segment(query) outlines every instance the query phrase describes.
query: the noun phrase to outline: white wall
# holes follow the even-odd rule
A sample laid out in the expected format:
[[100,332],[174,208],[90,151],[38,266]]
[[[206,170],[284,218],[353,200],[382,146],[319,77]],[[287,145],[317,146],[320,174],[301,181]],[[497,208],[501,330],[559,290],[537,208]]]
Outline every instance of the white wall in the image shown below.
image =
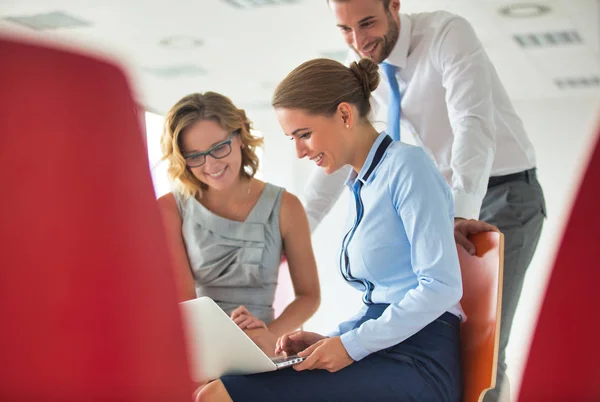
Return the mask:
[[163,128],[164,120],[162,116],[153,113],[147,112],[145,115],[146,137],[150,169],[157,198],[171,191],[171,186],[168,180],[167,173],[167,164],[161,161],[161,157],[162,157],[159,144]]

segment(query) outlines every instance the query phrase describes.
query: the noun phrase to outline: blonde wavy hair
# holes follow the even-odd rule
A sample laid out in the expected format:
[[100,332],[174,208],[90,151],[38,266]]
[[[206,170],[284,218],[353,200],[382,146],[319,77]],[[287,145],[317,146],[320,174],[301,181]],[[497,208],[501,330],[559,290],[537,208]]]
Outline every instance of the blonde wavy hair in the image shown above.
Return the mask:
[[181,150],[181,134],[189,127],[198,121],[207,120],[215,121],[228,132],[237,131],[243,145],[241,150],[242,154],[242,160],[240,172],[240,176],[248,178],[255,176],[259,166],[259,160],[255,150],[263,144],[263,138],[251,135],[252,122],[248,119],[244,110],[236,107],[228,97],[214,92],[206,92],[202,93],[195,93],[185,96],[172,107],[167,114],[163,133],[160,140],[162,155],[162,161],[166,161],[168,165],[167,170],[168,176],[179,192],[186,196],[193,196],[200,194],[207,189],[207,185],[196,178],[187,166]]

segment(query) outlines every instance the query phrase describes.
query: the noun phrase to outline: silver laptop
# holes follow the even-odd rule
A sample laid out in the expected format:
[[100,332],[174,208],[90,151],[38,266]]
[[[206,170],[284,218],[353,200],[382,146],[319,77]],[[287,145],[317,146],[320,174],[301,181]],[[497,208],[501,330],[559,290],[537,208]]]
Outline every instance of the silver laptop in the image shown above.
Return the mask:
[[213,300],[206,296],[180,303],[185,336],[188,349],[188,357],[193,381],[201,382],[213,380],[225,375],[237,375],[261,373],[289,367],[302,361],[304,359],[297,356],[270,358],[249,338]]

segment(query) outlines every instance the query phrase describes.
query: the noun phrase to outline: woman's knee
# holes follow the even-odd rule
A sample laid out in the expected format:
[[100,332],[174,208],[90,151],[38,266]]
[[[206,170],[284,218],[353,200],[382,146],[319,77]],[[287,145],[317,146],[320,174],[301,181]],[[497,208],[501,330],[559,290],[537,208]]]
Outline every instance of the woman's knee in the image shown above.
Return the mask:
[[208,384],[203,387],[196,397],[195,402],[233,402],[223,384],[220,380],[216,380]]

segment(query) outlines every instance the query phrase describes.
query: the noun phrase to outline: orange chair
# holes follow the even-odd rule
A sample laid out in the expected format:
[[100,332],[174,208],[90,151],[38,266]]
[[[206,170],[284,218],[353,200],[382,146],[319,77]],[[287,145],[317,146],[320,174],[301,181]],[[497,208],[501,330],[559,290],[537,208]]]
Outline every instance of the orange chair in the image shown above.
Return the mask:
[[502,298],[503,263],[503,234],[496,232],[484,232],[475,235],[470,239],[476,247],[477,251],[475,256],[469,255],[462,247],[458,246],[458,250],[463,282],[463,296],[461,304],[467,316],[467,321],[461,325],[461,354],[463,367],[464,387],[463,402],[477,402],[482,400],[485,392],[495,386],[499,343],[501,302]]
[[599,133],[577,196],[564,232],[545,295],[523,375],[521,389],[517,400],[526,402],[533,401],[564,401],[593,402],[600,401],[600,321],[597,316],[600,309],[600,216],[598,209],[600,174],[600,137]]
[[122,72],[113,65],[76,54],[0,38],[0,326],[0,401],[22,402],[41,401],[66,401],[180,402],[191,400],[193,389],[188,370],[182,327],[176,300],[175,287],[148,167],[148,161],[128,84]]

